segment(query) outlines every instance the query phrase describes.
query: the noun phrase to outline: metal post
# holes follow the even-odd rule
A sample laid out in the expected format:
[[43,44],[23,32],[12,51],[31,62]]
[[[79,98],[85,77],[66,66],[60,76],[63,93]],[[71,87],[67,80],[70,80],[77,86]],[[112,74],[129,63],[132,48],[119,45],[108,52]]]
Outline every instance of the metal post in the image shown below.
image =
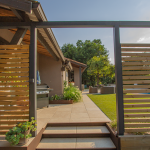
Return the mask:
[[[31,24],[30,31],[30,43],[29,60],[29,117],[31,121],[31,117],[34,117],[36,121],[37,119],[37,99],[36,90],[37,82],[36,84],[37,78],[37,30],[34,25],[35,24]],[[34,136],[36,136],[37,132],[36,131],[31,134]]]
[[82,92],[82,76],[81,69],[81,65],[79,68],[79,73],[80,85],[80,89]]
[[119,25],[115,25],[114,29],[113,27],[114,44],[114,51],[115,55],[114,53],[115,59],[115,74],[116,90],[116,102],[117,118],[117,131],[118,135],[124,135],[124,115],[123,98],[123,91],[122,74],[122,70],[121,53],[121,47],[120,40]]

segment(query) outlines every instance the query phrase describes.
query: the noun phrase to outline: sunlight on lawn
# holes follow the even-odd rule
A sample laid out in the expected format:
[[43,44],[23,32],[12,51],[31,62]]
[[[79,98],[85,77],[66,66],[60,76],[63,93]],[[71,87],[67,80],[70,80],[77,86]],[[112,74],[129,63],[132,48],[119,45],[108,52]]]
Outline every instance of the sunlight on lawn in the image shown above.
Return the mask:
[[116,119],[116,94],[102,94],[100,95],[88,94],[88,96],[101,110],[112,120]]

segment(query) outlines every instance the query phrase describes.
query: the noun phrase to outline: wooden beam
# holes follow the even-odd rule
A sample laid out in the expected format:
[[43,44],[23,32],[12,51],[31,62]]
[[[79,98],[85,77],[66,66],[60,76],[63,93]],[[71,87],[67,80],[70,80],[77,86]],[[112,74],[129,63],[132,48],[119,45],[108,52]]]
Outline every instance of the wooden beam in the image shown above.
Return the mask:
[[19,28],[13,37],[10,43],[10,45],[20,45],[26,33],[27,29],[25,28],[26,29],[20,28]]
[[16,15],[17,18],[23,21],[24,21],[24,19],[23,12],[19,10],[17,10],[13,8],[11,8],[12,12]]

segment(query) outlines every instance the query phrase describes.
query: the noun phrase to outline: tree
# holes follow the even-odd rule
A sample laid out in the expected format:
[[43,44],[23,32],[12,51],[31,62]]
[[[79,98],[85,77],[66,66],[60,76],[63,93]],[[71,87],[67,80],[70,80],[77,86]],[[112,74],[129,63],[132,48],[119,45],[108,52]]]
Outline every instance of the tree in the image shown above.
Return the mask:
[[[75,46],[72,44],[64,44],[61,49],[62,49],[62,51],[65,57],[87,64],[88,61],[95,56],[100,56],[100,55],[104,56],[108,56],[108,52],[102,43],[100,39],[94,39],[93,41],[87,40],[84,42],[82,40],[78,40],[76,44],[76,46]],[[83,74],[82,77],[82,82],[85,84],[87,84],[88,81],[90,81],[91,77],[93,81],[93,77],[90,76],[92,75],[87,74],[87,69],[86,69]],[[88,66],[87,67],[88,69]]]
[[76,60],[77,53],[77,49],[76,46],[75,46],[72,44],[64,44],[62,48],[61,49],[65,57],[68,58],[75,60]]
[[94,56],[93,58],[88,61],[88,65],[89,67],[87,71],[89,75],[92,75],[96,77],[97,82],[97,86],[99,86],[99,81],[100,77],[104,77],[108,75],[109,73],[109,68],[110,66],[109,61],[107,56],[103,56],[101,55],[99,56]]

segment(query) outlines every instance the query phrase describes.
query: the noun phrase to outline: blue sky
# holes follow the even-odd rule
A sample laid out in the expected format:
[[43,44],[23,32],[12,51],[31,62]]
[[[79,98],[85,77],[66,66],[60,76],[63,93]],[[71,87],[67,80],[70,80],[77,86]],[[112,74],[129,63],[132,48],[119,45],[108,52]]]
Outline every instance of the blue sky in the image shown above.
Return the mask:
[[[98,20],[122,20],[145,21],[150,21],[150,0],[38,0],[41,4],[48,20],[51,21],[84,21],[91,20],[89,21]],[[81,40],[83,41],[87,40],[100,39],[105,46],[109,52],[109,56],[112,63],[114,63],[114,58],[113,35],[113,30],[110,28],[88,28],[84,29],[79,28],[61,29],[57,29],[52,29],[60,47],[62,47],[63,44],[68,43],[76,44],[77,40]],[[145,29],[141,28],[136,29],[130,28],[128,29],[120,29],[120,35],[121,43],[131,43],[135,42],[146,43],[150,42],[150,30],[149,28]]]

